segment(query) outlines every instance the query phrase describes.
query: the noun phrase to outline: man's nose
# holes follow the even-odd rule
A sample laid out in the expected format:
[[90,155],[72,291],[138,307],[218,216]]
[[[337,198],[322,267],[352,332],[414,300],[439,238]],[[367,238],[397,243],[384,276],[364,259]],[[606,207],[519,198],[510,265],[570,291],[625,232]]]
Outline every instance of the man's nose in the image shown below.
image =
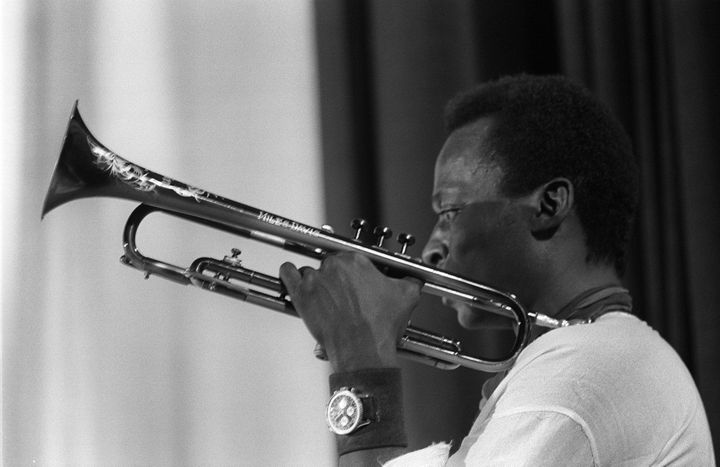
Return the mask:
[[425,264],[434,267],[440,267],[446,258],[448,251],[444,241],[443,243],[435,231],[433,233],[422,251],[422,259]]

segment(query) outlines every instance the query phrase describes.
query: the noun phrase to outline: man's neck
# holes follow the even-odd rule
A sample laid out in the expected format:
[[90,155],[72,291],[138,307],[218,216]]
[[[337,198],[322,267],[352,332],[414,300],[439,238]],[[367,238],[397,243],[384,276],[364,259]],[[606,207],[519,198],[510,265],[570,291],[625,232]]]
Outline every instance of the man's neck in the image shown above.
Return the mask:
[[538,293],[538,297],[530,307],[532,311],[550,316],[554,316],[566,305],[581,293],[594,288],[621,284],[620,278],[612,265],[590,264],[584,264],[579,267],[565,268],[547,276],[543,289]]

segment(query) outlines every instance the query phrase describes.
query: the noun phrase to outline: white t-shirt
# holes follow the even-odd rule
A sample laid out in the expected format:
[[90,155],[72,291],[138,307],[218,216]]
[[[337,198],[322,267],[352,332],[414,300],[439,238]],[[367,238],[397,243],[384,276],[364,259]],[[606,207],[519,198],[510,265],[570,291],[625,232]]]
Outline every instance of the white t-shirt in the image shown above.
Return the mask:
[[[523,351],[512,368],[487,399],[481,401],[481,412],[459,448],[445,465],[552,466],[565,465],[632,466],[666,465],[715,466],[713,447],[704,408],[691,375],[675,351],[651,328],[634,316],[624,313],[607,313],[591,324],[557,329],[540,336]],[[447,445],[440,444],[399,458],[388,465],[399,465],[415,456],[411,465],[444,465],[423,460],[425,453],[437,455]]]

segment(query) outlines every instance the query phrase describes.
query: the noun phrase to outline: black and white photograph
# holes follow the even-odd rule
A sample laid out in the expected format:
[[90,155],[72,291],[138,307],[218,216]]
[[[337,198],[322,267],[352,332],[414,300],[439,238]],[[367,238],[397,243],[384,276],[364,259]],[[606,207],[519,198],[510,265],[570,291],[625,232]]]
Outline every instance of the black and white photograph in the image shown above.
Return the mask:
[[0,187],[1,463],[5,466],[387,466],[715,466],[720,422],[720,112],[720,2],[709,0],[6,0],[0,3]]

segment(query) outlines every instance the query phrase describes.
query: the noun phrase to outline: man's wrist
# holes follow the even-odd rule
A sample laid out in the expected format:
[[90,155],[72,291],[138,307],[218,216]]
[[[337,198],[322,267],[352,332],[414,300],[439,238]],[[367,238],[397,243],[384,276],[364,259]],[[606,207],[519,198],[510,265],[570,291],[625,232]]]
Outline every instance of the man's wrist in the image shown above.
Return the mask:
[[[367,423],[363,423],[361,427],[347,434],[336,436],[338,451],[340,455],[355,451],[391,447],[407,447],[407,441],[404,426],[404,418],[402,400],[401,372],[399,368],[369,368],[354,371],[330,374],[330,388],[331,394],[341,391],[351,390],[362,396],[367,403],[368,412],[362,416]],[[338,410],[329,410],[328,416],[340,417],[348,414],[340,414]],[[338,421],[333,420],[332,426]]]
[[375,353],[364,351],[354,352],[349,352],[346,350],[342,352],[332,351],[328,351],[328,357],[334,373],[339,373],[357,371],[366,369],[381,368],[394,368],[398,367],[397,351],[394,347],[391,351],[387,351],[383,353]]
[[334,335],[335,339],[325,342],[325,348],[328,359],[335,373],[354,371],[371,368],[395,368],[399,366],[398,361],[397,342],[393,339],[379,339],[367,337],[361,332],[354,335]]

